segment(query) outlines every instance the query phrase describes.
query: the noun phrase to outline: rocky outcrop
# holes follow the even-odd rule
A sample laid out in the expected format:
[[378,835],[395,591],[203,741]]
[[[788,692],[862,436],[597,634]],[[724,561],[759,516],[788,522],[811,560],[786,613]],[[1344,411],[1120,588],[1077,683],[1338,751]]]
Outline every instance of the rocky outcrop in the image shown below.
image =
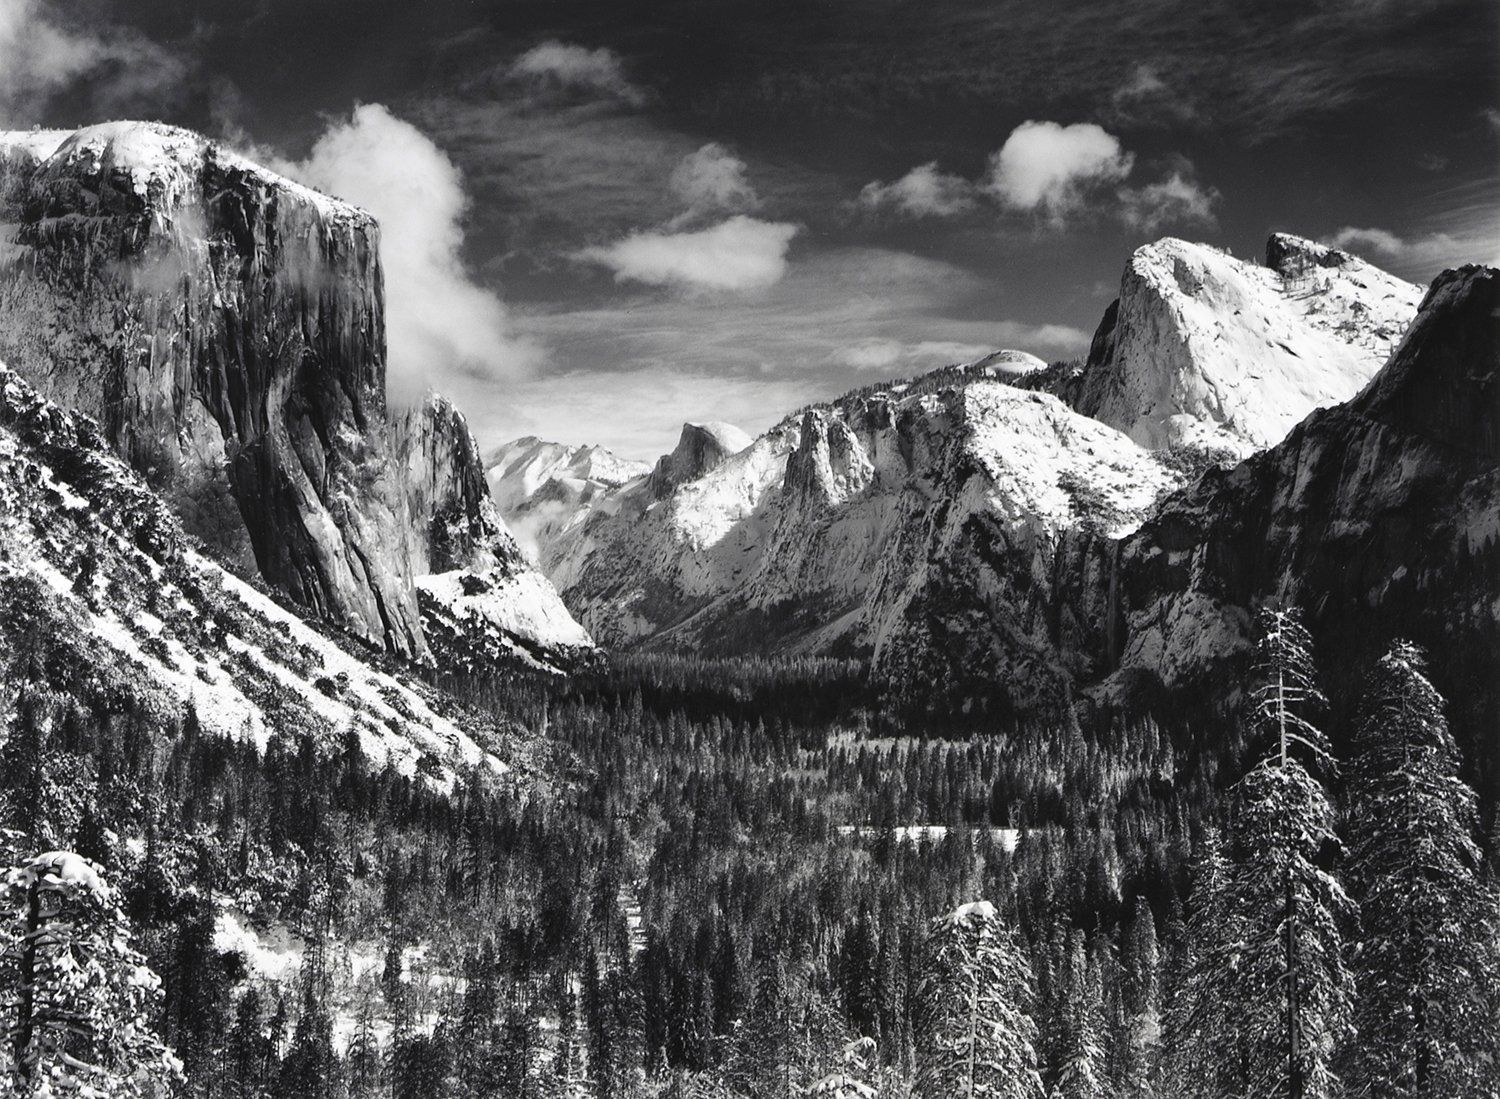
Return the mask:
[[1434,283],[1410,329],[1387,365],[1355,400],[1310,415],[1282,443],[1229,470],[1215,470],[1171,500],[1120,545],[1117,581],[1124,637],[1117,683],[1143,674],[1170,687],[1199,686],[1221,696],[1236,679],[1231,669],[1248,647],[1251,615],[1269,600],[1300,605],[1307,615],[1337,710],[1347,711],[1364,669],[1400,635],[1429,648],[1433,676],[1490,775],[1500,775],[1500,691],[1496,690],[1495,661],[1500,649],[1500,314],[1500,271],[1472,267],[1446,273]]
[[359,209],[283,179],[188,131],[149,123],[110,123],[76,132],[0,135],[0,354],[51,398],[96,417],[112,444],[174,507],[189,530],[240,571],[255,570],[317,615],[404,657],[429,656],[414,580],[460,562],[485,568],[515,548],[493,542],[502,525],[488,505],[483,472],[462,419],[440,405],[421,409],[418,430],[386,409],[383,288],[377,224]]
[[391,437],[393,465],[402,486],[409,541],[405,556],[411,564],[426,638],[441,667],[472,671],[519,662],[541,669],[566,670],[592,655],[593,642],[572,618],[549,583],[531,565],[496,510],[477,446],[462,414],[443,397],[431,394],[419,407],[393,415]]
[[1285,234],[1275,234],[1268,243],[1266,267],[1244,262],[1216,249],[1169,238],[1138,249],[1125,269],[1119,299],[1108,308],[1081,369],[1039,373],[1035,383],[1051,388],[1077,410],[1120,429],[1144,446],[1156,448],[1178,445],[1225,450],[1242,457],[1278,442],[1312,410],[1351,399],[1375,373],[1399,340],[1420,299],[1422,291],[1350,255]]
[[722,463],[725,459],[749,446],[752,440],[748,435],[733,425],[721,422],[685,423],[677,445],[673,451],[659,459],[649,478],[649,491],[656,500],[667,496],[679,486],[695,480]]
[[22,679],[42,677],[47,686],[116,713],[126,710],[164,728],[192,726],[204,734],[265,746],[275,736],[306,742],[323,755],[347,752],[351,737],[369,762],[445,788],[476,767],[502,773],[509,768],[483,746],[498,743],[494,730],[455,712],[450,702],[399,675],[373,666],[366,651],[316,630],[258,588],[234,575],[196,549],[171,508],[117,456],[93,420],[42,400],[20,377],[0,365],[0,671]]

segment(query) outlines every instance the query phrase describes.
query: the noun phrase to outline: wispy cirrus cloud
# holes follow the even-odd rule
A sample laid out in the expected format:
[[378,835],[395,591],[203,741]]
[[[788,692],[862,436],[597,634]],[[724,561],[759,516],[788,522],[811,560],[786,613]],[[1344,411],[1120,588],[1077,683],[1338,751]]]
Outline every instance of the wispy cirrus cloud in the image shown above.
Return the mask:
[[182,97],[192,62],[183,53],[165,46],[132,29],[98,17],[80,18],[78,13],[46,0],[0,0],[0,125],[25,125],[33,123],[56,96],[82,88],[91,110],[105,117],[147,110],[156,111]]

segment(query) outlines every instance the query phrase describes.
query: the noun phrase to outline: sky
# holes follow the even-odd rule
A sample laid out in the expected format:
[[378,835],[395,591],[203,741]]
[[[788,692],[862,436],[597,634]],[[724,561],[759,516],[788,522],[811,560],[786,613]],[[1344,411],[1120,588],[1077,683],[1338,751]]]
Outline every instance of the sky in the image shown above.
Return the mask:
[[1398,274],[1424,283],[1448,265],[1500,260],[1500,6],[1492,0],[1074,0],[406,0],[0,0],[0,127],[73,126],[115,118],[149,118],[195,128],[307,183],[367,207],[381,220],[387,284],[390,391],[400,401],[435,387],[457,402],[485,448],[527,433],[648,459],[671,448],[684,420],[728,420],[754,433],[801,405],[862,385],[1013,347],[1053,360],[1082,355],[1134,248],[1168,234],[1209,242],[1253,258],[1274,229],[1339,244]]

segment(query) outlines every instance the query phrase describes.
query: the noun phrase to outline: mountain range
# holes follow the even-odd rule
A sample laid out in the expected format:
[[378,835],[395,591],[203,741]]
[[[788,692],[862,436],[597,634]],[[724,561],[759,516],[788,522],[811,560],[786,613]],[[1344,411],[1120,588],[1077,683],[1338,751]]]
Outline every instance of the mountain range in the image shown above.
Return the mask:
[[[675,449],[652,464],[528,437],[482,455],[460,412],[438,394],[408,408],[387,402],[379,227],[365,212],[284,179],[193,133],[151,123],[113,123],[84,129],[0,134],[0,361],[4,361],[12,576],[28,578],[31,613],[85,622],[84,632],[181,704],[232,687],[251,704],[292,675],[326,700],[345,691],[333,669],[407,662],[444,670],[571,669],[601,646],[712,655],[827,656],[859,660],[900,705],[982,718],[1124,704],[1168,691],[1231,702],[1255,607],[1273,601],[1301,603],[1334,668],[1352,668],[1401,629],[1425,645],[1470,739],[1498,716],[1486,658],[1497,646],[1496,272],[1477,267],[1444,274],[1426,293],[1343,251],[1276,233],[1259,262],[1169,237],[1137,250],[1083,360],[1049,364],[1015,351],[875,385],[793,412],[754,439],[727,423],[688,423]],[[251,613],[193,591],[256,592],[249,579],[276,593],[339,652],[268,672],[242,655],[296,618],[261,592],[257,626],[192,625],[177,602],[205,620]],[[85,558],[135,577],[77,590],[72,578]],[[386,738],[423,745],[426,735],[371,705]],[[128,517],[150,512],[168,556]],[[182,598],[145,591],[163,568]],[[213,663],[209,650],[220,643],[241,656]]]

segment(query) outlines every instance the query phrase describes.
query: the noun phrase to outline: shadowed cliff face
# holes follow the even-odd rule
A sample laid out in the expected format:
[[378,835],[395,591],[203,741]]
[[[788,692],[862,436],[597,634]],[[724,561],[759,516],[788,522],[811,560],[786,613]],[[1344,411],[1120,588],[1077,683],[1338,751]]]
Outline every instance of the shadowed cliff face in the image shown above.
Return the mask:
[[1400,348],[1360,395],[1343,405],[1313,413],[1280,444],[1229,470],[1214,471],[1166,502],[1155,517],[1120,545],[1118,611],[1126,629],[1121,669],[1148,673],[1168,686],[1201,685],[1220,698],[1233,694],[1235,661],[1248,650],[1253,609],[1271,600],[1301,605],[1319,646],[1318,656],[1339,717],[1348,716],[1362,673],[1400,635],[1429,648],[1434,682],[1450,701],[1452,718],[1489,776],[1500,775],[1500,693],[1496,689],[1495,661],[1500,646],[1500,270],[1472,267],[1446,273],[1434,283]]

